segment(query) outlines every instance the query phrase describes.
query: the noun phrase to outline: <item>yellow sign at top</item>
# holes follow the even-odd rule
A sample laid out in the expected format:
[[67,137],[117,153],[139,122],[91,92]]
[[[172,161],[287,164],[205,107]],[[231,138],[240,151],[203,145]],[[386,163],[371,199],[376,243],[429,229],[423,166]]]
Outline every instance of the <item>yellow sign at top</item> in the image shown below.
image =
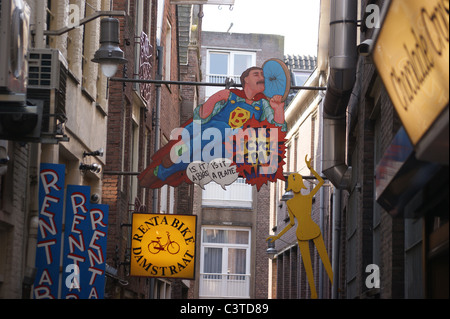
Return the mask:
[[131,262],[131,276],[160,277],[190,279],[194,279],[195,275],[195,249],[196,227],[196,215],[191,215],[142,214],[133,213],[132,229]]
[[413,144],[416,145],[448,104],[449,100],[449,0],[392,0],[388,10],[374,48],[374,61],[392,101]]

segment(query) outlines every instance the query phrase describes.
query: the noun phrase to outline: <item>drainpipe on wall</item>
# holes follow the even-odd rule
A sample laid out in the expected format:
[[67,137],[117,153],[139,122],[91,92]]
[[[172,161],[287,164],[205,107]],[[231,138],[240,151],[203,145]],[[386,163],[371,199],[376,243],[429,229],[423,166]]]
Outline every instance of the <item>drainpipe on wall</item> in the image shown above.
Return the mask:
[[[161,127],[160,123],[161,109],[161,84],[156,84],[156,104],[154,118],[154,127],[155,135],[154,154],[159,150],[161,141],[161,133],[160,129]],[[157,80],[162,80],[163,62],[163,58],[164,48],[158,45],[157,48],[157,72],[156,76]],[[155,214],[159,213],[158,205],[159,193],[159,189],[154,189],[153,193],[152,212]],[[149,298],[154,299],[155,278],[150,278],[150,285]]]
[[340,252],[341,228],[341,214],[340,210],[341,202],[341,193],[342,191],[338,189],[334,189],[333,200],[333,212],[332,225],[333,223],[332,236],[333,240],[332,245],[332,268],[334,280],[333,279],[332,295],[332,299],[339,299],[340,273]]
[[[320,224],[320,228],[323,234],[325,229],[323,229],[324,225],[325,207],[325,198],[324,200],[325,193],[324,191],[325,185],[320,188],[319,192],[320,200],[319,204],[320,220],[319,218]],[[323,269],[324,271],[323,263],[319,263],[319,299],[323,299]],[[323,117],[319,117],[319,130],[323,131]],[[320,103],[319,108],[319,114],[323,114],[323,103]],[[323,142],[320,145],[320,154],[323,154]],[[320,161],[320,171],[323,172],[323,163],[324,162]],[[324,92],[319,92],[319,96],[321,97],[323,102]]]
[[[158,151],[160,147],[161,134],[160,129],[161,95],[161,84],[156,84],[156,97],[155,120],[154,127],[155,135],[154,154]],[[162,79],[163,61],[163,56],[164,48],[161,46],[157,46],[157,59],[158,63],[157,76],[158,81]],[[158,189],[153,189],[153,213],[158,213]]]
[[327,90],[323,103],[323,173],[338,189],[350,189],[351,169],[346,163],[346,111],[355,82],[356,76],[357,48],[356,44],[357,32],[357,13],[358,5],[357,0],[331,0],[330,27],[330,41],[329,52],[330,72],[328,81]]
[[[340,295],[339,294],[340,262],[340,251],[341,229],[341,209],[340,211],[341,203],[342,191],[336,187],[334,190],[333,197],[332,232],[332,265],[334,277],[334,281],[332,291],[332,299],[339,299]],[[359,81],[364,60],[364,58],[359,58],[356,74],[356,81],[348,106],[349,119],[348,124],[351,131],[354,124],[355,123],[354,118],[356,118],[361,94],[361,82]]]
[[34,282],[36,273],[35,263],[36,257],[36,248],[38,235],[39,213],[39,195],[40,161],[40,144],[35,143],[31,143],[30,150],[29,161],[28,165],[30,182],[28,184],[27,197],[29,197],[28,202],[28,209],[26,222],[28,223],[28,228],[25,261],[25,267],[23,276],[23,293],[22,298],[26,299],[33,298],[33,293],[31,292],[31,288]]

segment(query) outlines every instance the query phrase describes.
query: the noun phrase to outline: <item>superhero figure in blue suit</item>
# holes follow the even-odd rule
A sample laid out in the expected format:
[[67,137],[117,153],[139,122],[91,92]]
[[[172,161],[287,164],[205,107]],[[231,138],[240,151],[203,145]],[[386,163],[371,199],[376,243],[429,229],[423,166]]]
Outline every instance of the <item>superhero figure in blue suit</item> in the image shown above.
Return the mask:
[[[194,111],[193,120],[187,122],[183,127],[188,138],[184,137],[181,142],[171,143],[157,153],[155,159],[155,164],[150,166],[141,174],[140,179],[141,186],[153,188],[157,188],[164,184],[176,185],[186,177],[176,174],[186,170],[192,160],[210,161],[215,158],[223,157],[226,152],[224,142],[231,130],[239,129],[252,117],[258,121],[266,121],[279,127],[286,133],[287,127],[284,117],[284,103],[281,95],[276,95],[269,99],[264,95],[265,87],[265,81],[263,69],[258,67],[252,67],[244,72],[241,77],[243,90],[232,89],[221,90],[209,98],[204,104],[197,107]],[[221,137],[218,148],[213,148],[222,152],[206,152],[208,159],[204,158],[203,150],[206,145],[211,146],[211,141],[202,139],[202,135],[209,127],[221,131]],[[188,160],[173,160],[177,155]],[[201,131],[198,133],[198,129],[197,125],[201,123]],[[197,143],[193,141],[197,138]]]

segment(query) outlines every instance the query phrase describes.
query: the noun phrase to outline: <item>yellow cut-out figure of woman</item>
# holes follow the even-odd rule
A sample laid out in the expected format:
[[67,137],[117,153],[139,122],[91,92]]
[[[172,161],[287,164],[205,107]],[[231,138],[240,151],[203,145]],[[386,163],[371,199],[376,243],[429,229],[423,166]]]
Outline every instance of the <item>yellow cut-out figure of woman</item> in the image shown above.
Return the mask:
[[305,195],[301,195],[301,190],[305,188],[302,175],[296,173],[292,174],[288,177],[288,184],[287,191],[292,190],[294,193],[294,197],[287,201],[287,205],[290,222],[278,235],[268,237],[266,241],[271,241],[275,242],[277,240],[290,229],[295,226],[295,217],[299,223],[298,224],[296,233],[305,271],[307,276],[311,292],[311,298],[316,300],[317,294],[315,286],[309,246],[309,241],[313,240],[332,285],[333,281],[333,274],[331,264],[329,260],[320,228],[311,218],[312,202],[313,197],[324,183],[324,181],[321,177],[311,166],[311,158],[309,162],[306,155],[305,160],[307,166],[319,182],[309,194]]

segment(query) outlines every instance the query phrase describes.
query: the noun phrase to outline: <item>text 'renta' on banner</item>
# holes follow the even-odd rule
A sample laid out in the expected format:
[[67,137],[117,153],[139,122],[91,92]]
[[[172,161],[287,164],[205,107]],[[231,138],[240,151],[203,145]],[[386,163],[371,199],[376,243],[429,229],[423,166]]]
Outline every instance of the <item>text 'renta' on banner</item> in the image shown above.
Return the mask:
[[33,298],[38,299],[76,298],[81,299],[104,299],[106,257],[107,231],[109,209],[108,205],[90,203],[90,186],[69,185],[65,186],[65,164],[42,163],[40,167],[39,180],[39,212],[38,235],[36,249],[36,275],[33,290]]
[[66,228],[65,228],[63,269],[65,270],[63,277],[63,281],[62,298],[89,299],[102,299],[104,293],[106,257],[106,241],[109,207],[106,205],[90,204],[90,186],[68,185],[66,197]]
[[59,273],[61,250],[61,238],[63,221],[64,201],[65,169],[65,165],[57,164],[49,164],[43,163],[40,165],[39,184],[39,216],[36,255],[36,275],[34,285],[33,294],[35,298],[58,298]]
[[146,214],[134,213],[132,223],[131,276],[156,277],[174,278],[185,279],[195,279],[195,249],[197,216],[193,215],[176,215],[154,214]]

